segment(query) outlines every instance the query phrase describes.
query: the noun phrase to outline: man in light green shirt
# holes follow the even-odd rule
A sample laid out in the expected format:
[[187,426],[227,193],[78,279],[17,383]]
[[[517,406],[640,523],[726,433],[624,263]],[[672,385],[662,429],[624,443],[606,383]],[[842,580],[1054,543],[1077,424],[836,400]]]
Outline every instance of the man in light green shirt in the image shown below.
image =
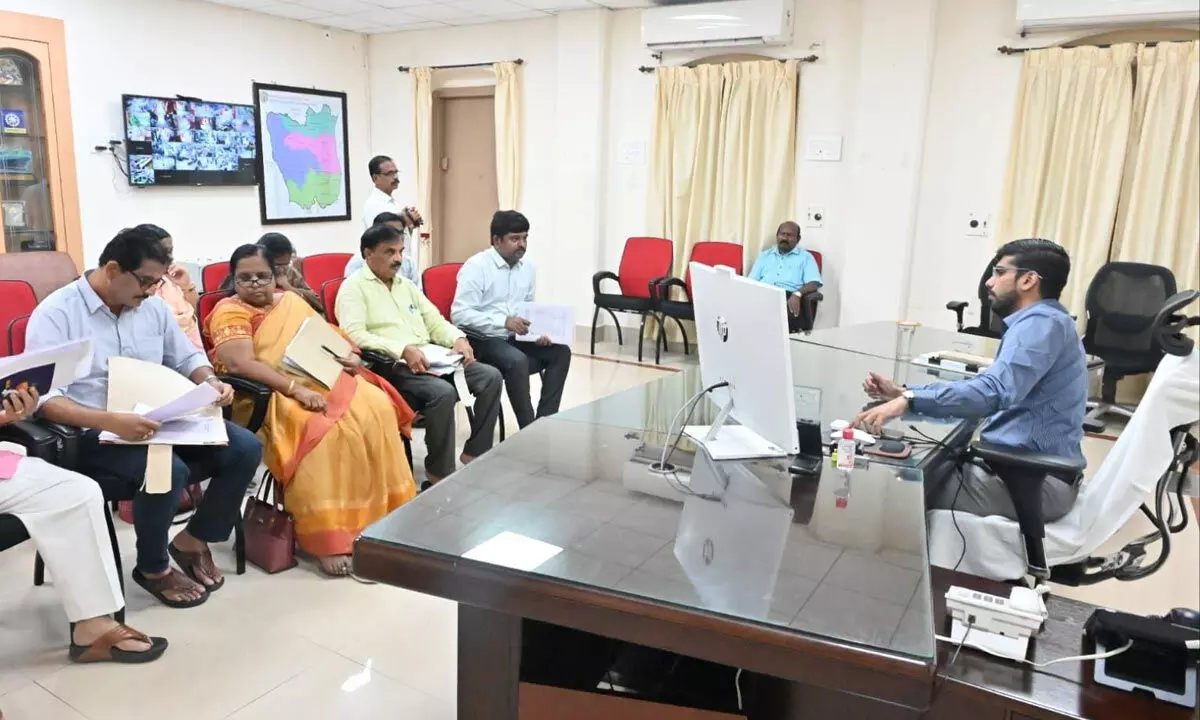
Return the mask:
[[427,453],[425,465],[428,480],[433,484],[454,472],[455,424],[454,407],[459,397],[450,379],[428,374],[429,362],[421,347],[433,344],[463,354],[466,385],[475,399],[470,439],[465,443],[460,460],[465,464],[492,447],[503,385],[500,371],[477,361],[463,333],[441,316],[436,307],[408,279],[399,274],[404,250],[404,235],[392,226],[382,224],[371,227],[362,235],[360,248],[366,265],[345,279],[338,293],[335,312],[340,325],[359,347],[381,351],[398,360],[391,368],[376,369],[392,383],[414,410],[424,415]]

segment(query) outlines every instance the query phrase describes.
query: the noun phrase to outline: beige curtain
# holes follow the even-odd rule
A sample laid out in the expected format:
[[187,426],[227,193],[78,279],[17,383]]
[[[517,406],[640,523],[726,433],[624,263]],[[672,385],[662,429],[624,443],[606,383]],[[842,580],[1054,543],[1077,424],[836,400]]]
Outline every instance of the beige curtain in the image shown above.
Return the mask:
[[496,77],[495,94],[495,118],[497,183],[499,207],[506,210],[519,208],[522,175],[521,168],[522,103],[523,95],[519,65],[514,62],[501,62],[494,65]]
[[1134,45],[1122,44],[1109,48],[1085,47],[1031,51],[1025,54],[1019,89],[997,237],[998,245],[1019,237],[1045,237],[1061,244],[1071,255],[1072,270],[1061,300],[1083,323],[1086,288],[1097,270],[1107,261],[1120,192],[1132,114]]
[[[432,70],[427,67],[416,67],[409,70],[413,85],[413,116],[414,138],[413,152],[418,209],[423,213],[426,223],[423,232],[433,234],[430,222],[433,216],[431,203],[432,181],[431,171],[433,162],[432,133]],[[426,248],[419,248],[416,259],[419,270],[423,271],[430,263],[430,254]]]
[[1136,91],[1130,145],[1112,253],[1113,260],[1143,262],[1165,266],[1174,272],[1179,290],[1200,288],[1200,40],[1186,43],[1162,43],[1154,47],[1141,47],[1138,53]]
[[791,218],[795,165],[795,136],[797,105],[797,62],[768,61],[662,68],[656,71],[655,123],[647,219],[648,234],[674,240],[674,275],[682,278],[694,243],[715,240],[743,244],[746,261],[752,261],[781,221]]

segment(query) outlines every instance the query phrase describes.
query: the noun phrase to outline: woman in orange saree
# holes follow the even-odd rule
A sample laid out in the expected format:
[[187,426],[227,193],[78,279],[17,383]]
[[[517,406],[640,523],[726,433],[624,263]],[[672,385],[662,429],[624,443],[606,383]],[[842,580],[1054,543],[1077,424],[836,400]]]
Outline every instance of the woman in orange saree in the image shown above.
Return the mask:
[[351,546],[364,527],[414,497],[417,492],[400,436],[410,432],[413,412],[391,385],[363,368],[357,353],[341,361],[346,370],[329,391],[308,377],[289,372],[283,363],[286,348],[306,320],[318,316],[296,293],[276,291],[272,269],[259,246],[245,245],[234,252],[230,268],[236,294],[219,302],[207,320],[207,330],[214,345],[214,362],[219,372],[234,374],[263,383],[274,391],[260,435],[264,438],[264,463],[284,488],[284,508],[293,516],[299,548],[318,559],[324,572],[333,576],[349,575]]

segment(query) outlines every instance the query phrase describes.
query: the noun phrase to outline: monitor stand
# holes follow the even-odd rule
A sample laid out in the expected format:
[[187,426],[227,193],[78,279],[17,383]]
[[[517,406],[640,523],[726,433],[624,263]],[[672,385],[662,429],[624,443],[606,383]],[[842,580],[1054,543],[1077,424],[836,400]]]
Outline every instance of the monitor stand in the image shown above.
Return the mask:
[[710,426],[685,426],[683,433],[704,448],[713,460],[735,460],[759,458],[788,457],[788,452],[745,426],[725,424],[733,408],[733,400],[728,399]]

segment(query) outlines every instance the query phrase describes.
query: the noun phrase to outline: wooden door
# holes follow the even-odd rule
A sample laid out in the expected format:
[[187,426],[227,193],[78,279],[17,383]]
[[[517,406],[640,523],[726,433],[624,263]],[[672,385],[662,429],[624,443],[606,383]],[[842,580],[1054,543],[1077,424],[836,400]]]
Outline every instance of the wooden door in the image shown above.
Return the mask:
[[433,238],[433,256],[437,263],[462,262],[490,245],[489,229],[492,216],[498,207],[494,113],[494,87],[447,89],[434,94],[434,154],[435,158],[433,196],[436,234]]
[[68,252],[78,267],[82,267],[82,236],[80,224],[62,21],[0,11],[0,231],[3,237],[0,252],[55,250]]

